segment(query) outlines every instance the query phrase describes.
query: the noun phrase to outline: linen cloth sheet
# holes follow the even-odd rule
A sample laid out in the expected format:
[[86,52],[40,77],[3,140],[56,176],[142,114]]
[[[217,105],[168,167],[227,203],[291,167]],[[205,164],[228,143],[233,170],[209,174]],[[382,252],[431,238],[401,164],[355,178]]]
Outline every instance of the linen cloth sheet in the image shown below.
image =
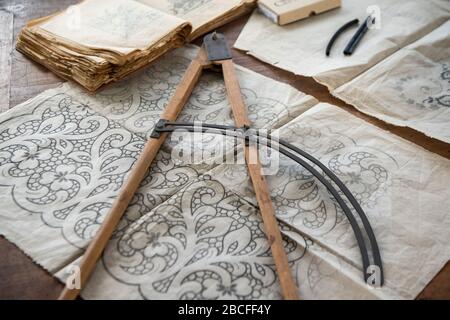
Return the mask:
[[[292,269],[303,299],[326,298],[362,299],[367,298],[414,298],[450,257],[448,229],[450,225],[448,180],[450,175],[449,161],[368,124],[333,106],[322,104],[292,88],[239,67],[238,76],[254,127],[278,130],[279,134],[318,157],[345,182],[367,212],[380,245],[385,267],[386,285],[380,289],[369,288],[363,281],[357,247],[348,223],[330,195],[308,173],[293,163],[282,159],[279,173],[268,178]],[[69,83],[48,91],[0,116],[0,233],[16,244],[35,261],[63,281],[67,276],[66,267],[77,262],[100,224],[159,116],[196,51],[194,46],[174,51],[134,78],[121,82],[91,97]],[[175,162],[170,154],[177,144],[169,140],[164,146],[114,234],[82,296],[88,299],[207,299],[211,298],[278,299],[280,294],[273,261],[264,235],[262,222],[243,167],[229,164]],[[179,120],[233,124],[221,75],[209,73],[202,77]],[[219,138],[204,137],[199,145],[208,148],[220,142]]]
[[[235,43],[234,47],[245,51],[261,60],[299,75],[310,76],[328,87],[330,91],[342,85],[373,66],[401,48],[417,40],[438,27],[450,18],[450,2],[445,0],[399,0],[395,1],[387,0],[343,0],[341,8],[284,26],[278,26],[258,12],[254,12]],[[381,29],[371,29],[351,57],[343,56],[343,50],[357,28],[353,28],[341,35],[334,45],[330,57],[326,57],[325,49],[330,38],[342,25],[351,20],[359,18],[361,24],[368,15],[367,8],[372,13],[376,5],[380,14]]]
[[[450,201],[446,198],[450,193],[448,182],[450,175],[450,162],[394,135],[373,126],[337,107],[326,103],[320,103],[279,129],[274,133],[318,158],[341,179],[354,195],[368,216],[379,244],[385,273],[385,285],[380,289],[373,289],[371,293],[380,298],[414,298],[450,258],[450,236],[448,232],[450,220]],[[347,220],[340,208],[330,197],[330,193],[307,172],[289,160],[280,162],[280,171],[275,175],[267,176],[278,218],[308,238],[312,244],[307,250],[314,251],[317,247],[332,254],[338,271],[344,273],[356,283],[361,282],[361,260],[353,233]],[[253,204],[257,203],[245,170],[226,165],[213,168],[211,175]],[[322,284],[325,291],[327,285],[325,280]],[[308,272],[300,267],[299,272]]]
[[450,21],[448,21],[424,37],[397,52],[346,84],[336,89],[333,94],[356,107],[363,112],[390,123],[400,126],[406,126],[417,130],[431,137],[450,143],[450,130],[449,126],[450,120]]
[[[261,59],[279,67],[301,75],[312,76],[318,81],[328,86],[331,93],[363,112],[395,125],[410,127],[431,137],[450,143],[450,131],[448,124],[450,117],[450,1],[373,1],[344,1],[341,9],[284,27],[275,26],[258,13],[254,13],[236,42],[235,47],[245,50]],[[381,29],[369,30],[362,43],[351,57],[343,56],[342,51],[351,35],[343,34],[335,45],[330,57],[325,57],[324,50],[329,37],[340,25],[354,17],[363,17],[365,8],[374,4],[379,6],[381,15]]]

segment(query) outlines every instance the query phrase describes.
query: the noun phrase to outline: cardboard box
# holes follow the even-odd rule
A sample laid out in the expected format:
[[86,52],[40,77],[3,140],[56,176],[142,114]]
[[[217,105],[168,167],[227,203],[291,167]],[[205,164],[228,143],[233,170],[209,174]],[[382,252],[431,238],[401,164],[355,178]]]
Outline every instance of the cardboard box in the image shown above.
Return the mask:
[[321,13],[341,6],[341,0],[258,0],[258,7],[263,14],[275,23],[283,25]]

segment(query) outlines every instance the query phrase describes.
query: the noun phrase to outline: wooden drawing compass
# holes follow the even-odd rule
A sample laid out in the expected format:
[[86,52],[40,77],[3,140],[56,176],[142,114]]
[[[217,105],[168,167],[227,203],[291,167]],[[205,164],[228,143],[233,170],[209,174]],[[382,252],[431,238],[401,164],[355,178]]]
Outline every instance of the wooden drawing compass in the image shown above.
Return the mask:
[[[310,154],[284,140],[261,135],[257,130],[250,129],[250,123],[226,40],[222,34],[212,33],[204,37],[204,44],[189,66],[174,94],[162,114],[151,135],[101,226],[82,258],[79,267],[80,289],[73,289],[66,287],[58,299],[75,299],[87,281],[115,229],[143,179],[147,176],[149,168],[169,133],[181,128],[191,132],[199,129],[195,123],[175,122],[178,116],[191,95],[204,69],[222,69],[225,85],[235,122],[235,127],[215,124],[204,124],[199,128],[203,132],[221,134],[229,132],[245,140],[244,153],[248,171],[256,197],[278,276],[283,298],[291,300],[298,299],[298,289],[292,275],[275,214],[275,210],[258,156],[258,146],[262,141],[268,148],[275,148],[280,153],[298,163],[324,185],[340,207],[345,215],[355,236],[362,260],[363,277],[366,283],[373,286],[383,286],[384,278],[380,251],[371,225],[361,206],[343,182],[328,168]],[[351,205],[359,217],[354,216],[348,205]],[[320,167],[321,174],[313,165]],[[369,246],[371,250],[371,258],[368,250]],[[342,195],[346,197],[347,201],[343,199]]]

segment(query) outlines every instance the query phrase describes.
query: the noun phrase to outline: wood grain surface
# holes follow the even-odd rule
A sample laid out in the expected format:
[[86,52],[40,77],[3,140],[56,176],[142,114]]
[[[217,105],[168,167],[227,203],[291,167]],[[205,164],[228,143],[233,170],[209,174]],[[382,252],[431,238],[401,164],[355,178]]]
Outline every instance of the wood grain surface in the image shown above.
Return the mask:
[[[0,112],[10,108],[46,90],[57,86],[64,81],[44,68],[32,62],[14,49],[14,44],[19,31],[28,20],[46,15],[61,10],[79,0],[0,0]],[[56,299],[63,288],[61,284],[45,271],[34,263],[15,246],[0,236],[0,299]],[[317,83],[311,78],[303,77],[275,68],[241,52],[233,49],[234,63],[239,64],[276,80],[287,83],[299,90],[315,97],[320,101],[334,104],[371,123],[417,144],[432,152],[439,154],[450,159],[450,145],[428,137],[412,129],[395,127],[363,114],[340,100],[335,98],[328,92],[327,88]],[[417,298],[422,299],[450,299],[450,261],[436,276]],[[245,16],[217,30],[225,34],[232,46],[249,17]],[[201,44],[198,39],[195,44]]]

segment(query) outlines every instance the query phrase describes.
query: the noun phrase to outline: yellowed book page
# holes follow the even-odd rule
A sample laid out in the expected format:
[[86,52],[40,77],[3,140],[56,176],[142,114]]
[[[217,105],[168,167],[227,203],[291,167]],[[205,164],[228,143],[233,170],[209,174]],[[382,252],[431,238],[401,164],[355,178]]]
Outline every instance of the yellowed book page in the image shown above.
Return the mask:
[[36,27],[75,43],[91,48],[111,50],[125,55],[135,50],[144,50],[172,31],[187,22],[179,18],[133,0],[86,0],[77,5],[70,7],[60,14],[44,22]]
[[199,28],[203,27],[204,25],[208,24],[221,17],[230,11],[244,5],[256,2],[255,0],[137,0],[140,2],[168,13],[190,22],[193,26],[193,33]]

